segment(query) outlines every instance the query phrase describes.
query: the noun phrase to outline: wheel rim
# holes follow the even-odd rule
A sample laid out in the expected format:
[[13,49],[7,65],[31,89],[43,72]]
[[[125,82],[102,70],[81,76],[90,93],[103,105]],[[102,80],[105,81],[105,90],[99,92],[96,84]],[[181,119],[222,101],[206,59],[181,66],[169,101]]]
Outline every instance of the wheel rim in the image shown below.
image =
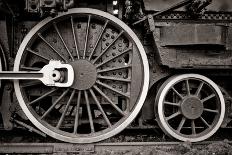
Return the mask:
[[[139,112],[145,99],[148,90],[149,78],[148,64],[145,52],[142,45],[137,37],[130,28],[117,18],[107,13],[98,10],[82,8],[84,9],[73,9],[66,13],[62,14],[55,18],[50,18],[46,19],[33,28],[25,38],[21,45],[15,61],[14,71],[25,70],[37,70],[47,63],[51,59],[60,60],[72,65],[75,73],[75,79],[74,83],[71,87],[66,89],[47,87],[33,81],[14,81],[16,95],[23,110],[32,123],[48,135],[52,137],[63,141],[77,143],[87,143],[96,142],[110,137],[118,133],[131,123]],[[72,44],[68,40],[68,36],[72,36]]]
[[223,96],[220,90],[216,84],[212,81],[206,77],[196,74],[186,74],[169,78],[160,88],[156,98],[156,111],[159,125],[165,133],[173,137],[182,141],[186,141],[195,142],[202,141],[208,138],[214,134],[219,128],[223,120],[225,113],[225,104]]

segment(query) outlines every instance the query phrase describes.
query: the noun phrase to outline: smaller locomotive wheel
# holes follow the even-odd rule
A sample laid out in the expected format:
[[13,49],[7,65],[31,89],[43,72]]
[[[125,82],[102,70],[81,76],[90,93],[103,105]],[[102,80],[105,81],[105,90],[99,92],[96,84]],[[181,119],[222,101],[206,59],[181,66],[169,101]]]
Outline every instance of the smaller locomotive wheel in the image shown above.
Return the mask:
[[166,134],[175,138],[182,141],[186,141],[195,142],[202,141],[208,138],[214,134],[218,130],[222,123],[224,118],[225,112],[225,102],[222,94],[218,86],[212,81],[206,77],[201,75],[195,74],[183,74],[185,75],[174,76],[168,79],[160,88],[156,97],[156,103],[155,109],[156,113],[156,117],[159,125]]
[[[71,65],[74,71],[74,82],[69,88],[53,87],[47,86],[38,81],[26,81],[18,80],[14,81],[16,95],[23,110],[32,123],[45,133],[54,138],[64,141],[74,143],[89,143],[101,141],[115,135],[127,127],[134,119],[141,109],[148,90],[149,80],[149,69],[146,54],[141,43],[133,31],[124,23],[117,18],[105,12],[93,9],[83,8],[79,9],[72,9],[65,13],[61,14],[54,18],[47,18],[36,25],[27,35],[21,45],[15,61],[14,71],[30,71],[39,70],[52,60],[58,60],[67,64]],[[54,74],[54,78],[64,81],[68,78],[62,69],[58,74]]]

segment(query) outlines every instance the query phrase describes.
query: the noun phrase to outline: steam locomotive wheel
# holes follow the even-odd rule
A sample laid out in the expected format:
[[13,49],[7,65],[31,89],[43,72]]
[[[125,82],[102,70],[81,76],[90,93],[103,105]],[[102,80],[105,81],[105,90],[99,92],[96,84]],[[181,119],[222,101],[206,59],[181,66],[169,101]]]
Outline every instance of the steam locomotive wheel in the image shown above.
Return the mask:
[[[26,81],[18,80],[14,82],[16,95],[23,110],[32,123],[45,133],[52,137],[63,141],[75,143],[88,143],[100,141],[113,136],[121,131],[131,123],[139,112],[143,104],[148,90],[149,78],[149,72],[148,63],[145,52],[141,43],[133,31],[125,24],[117,18],[107,13],[98,10],[85,8],[83,9],[73,9],[54,18],[47,18],[34,27],[25,38],[21,45],[15,61],[14,71],[23,71],[27,70],[32,71],[39,70],[52,59],[61,61],[72,66],[74,71],[74,82],[70,88],[51,87],[43,85],[40,81]],[[65,81],[65,76],[60,72],[59,76],[63,76],[62,80]]]
[[174,76],[168,79],[160,88],[156,98],[156,105],[155,110],[157,115],[157,119],[160,126],[165,133],[179,140],[184,141],[196,142],[205,140],[214,134],[218,130],[221,125],[224,118],[225,112],[225,104],[223,96],[220,90],[216,84],[212,81],[206,77],[196,74],[183,74],[185,75]]

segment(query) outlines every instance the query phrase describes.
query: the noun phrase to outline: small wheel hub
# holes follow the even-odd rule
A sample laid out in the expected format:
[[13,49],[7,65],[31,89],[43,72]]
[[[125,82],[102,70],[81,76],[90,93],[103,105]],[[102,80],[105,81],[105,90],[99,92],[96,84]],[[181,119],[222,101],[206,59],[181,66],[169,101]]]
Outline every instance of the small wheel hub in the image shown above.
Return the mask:
[[189,96],[185,98],[181,104],[181,111],[184,116],[189,119],[196,119],[200,117],[202,115],[204,107],[203,108],[203,104],[199,98],[194,96]]
[[85,90],[90,88],[95,84],[97,77],[96,67],[93,64],[86,60],[78,60],[70,63],[74,70],[74,81],[72,86],[71,87],[78,90]]

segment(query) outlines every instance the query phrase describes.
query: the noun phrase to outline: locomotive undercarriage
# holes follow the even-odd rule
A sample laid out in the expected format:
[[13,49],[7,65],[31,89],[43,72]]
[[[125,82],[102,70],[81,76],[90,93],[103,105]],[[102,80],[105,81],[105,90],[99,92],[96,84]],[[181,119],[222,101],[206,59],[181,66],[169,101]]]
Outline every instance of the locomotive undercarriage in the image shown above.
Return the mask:
[[[231,13],[225,12],[207,12],[194,20],[185,12],[179,11],[168,12],[164,15],[160,14],[156,16],[149,15],[144,22],[141,11],[137,17],[141,16],[140,23],[132,26],[136,34],[124,23],[116,17],[98,10],[86,8],[75,8],[63,13],[53,14],[40,22],[36,21],[21,21],[14,27],[13,44],[18,53],[10,53],[4,44],[7,56],[2,56],[2,62],[3,70],[7,71],[4,60],[8,57],[9,67],[13,72],[0,72],[0,79],[13,79],[15,91],[11,82],[2,81],[2,98],[1,111],[4,130],[11,130],[15,125],[23,127],[42,135],[46,134],[62,141],[74,143],[87,143],[96,142],[111,137],[124,129],[131,123],[131,128],[156,128],[158,124],[165,133],[179,140],[195,142],[202,141],[210,137],[221,127],[230,127],[231,111],[230,80],[222,81],[226,78],[230,79],[231,61]],[[42,72],[46,66],[53,71]],[[208,31],[206,37],[202,38],[203,31]],[[184,38],[183,33],[194,35]],[[44,77],[49,77],[50,82],[44,81]],[[181,37],[174,39],[178,33]],[[14,76],[18,71],[21,75]],[[127,24],[133,24],[129,19]],[[28,118],[32,123],[28,122]]]

